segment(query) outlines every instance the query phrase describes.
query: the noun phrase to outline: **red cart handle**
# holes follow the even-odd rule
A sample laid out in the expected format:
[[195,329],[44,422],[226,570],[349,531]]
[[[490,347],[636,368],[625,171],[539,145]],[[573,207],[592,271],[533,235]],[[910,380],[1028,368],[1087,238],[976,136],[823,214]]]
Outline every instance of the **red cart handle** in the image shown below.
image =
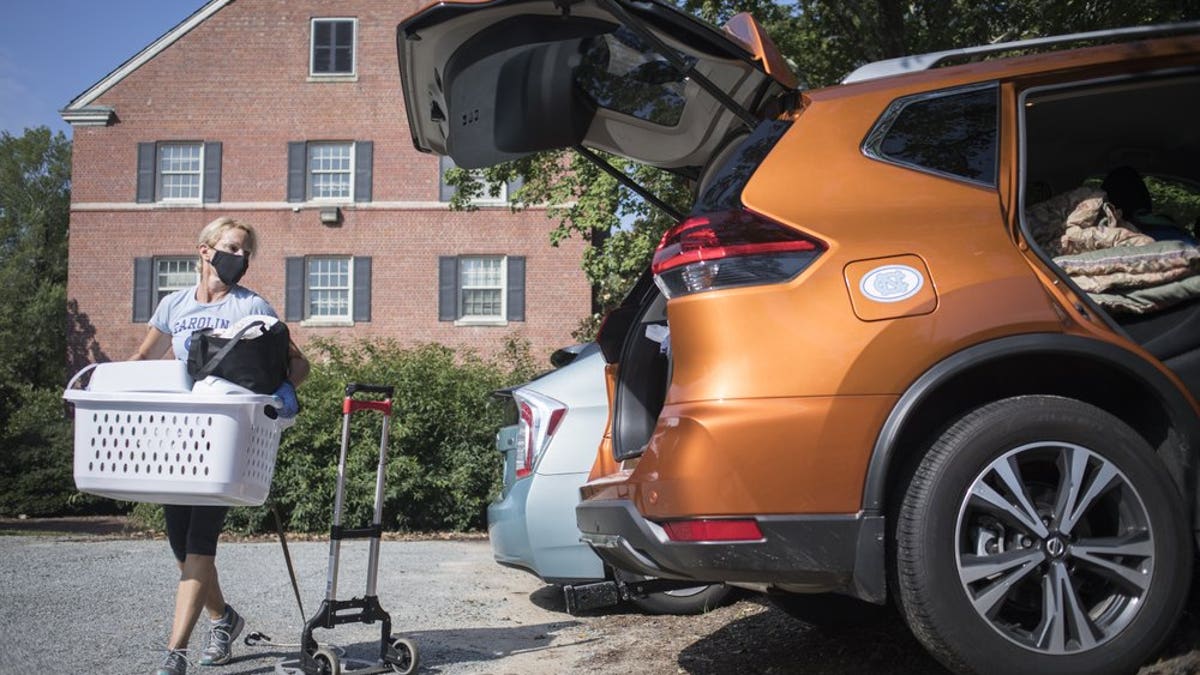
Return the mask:
[[[362,409],[378,410],[389,417],[392,413],[392,398],[394,394],[394,386],[355,383],[351,383],[346,386],[346,395],[343,406],[343,414],[349,414]],[[357,400],[352,397],[358,392],[383,394],[387,396],[385,400]]]

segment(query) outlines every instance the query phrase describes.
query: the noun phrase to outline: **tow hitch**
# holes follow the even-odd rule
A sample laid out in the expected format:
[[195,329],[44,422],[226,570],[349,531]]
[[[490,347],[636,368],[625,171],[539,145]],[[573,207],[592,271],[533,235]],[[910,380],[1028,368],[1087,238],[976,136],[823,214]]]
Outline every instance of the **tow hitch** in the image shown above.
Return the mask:
[[644,597],[656,593],[695,587],[703,584],[695,581],[675,580],[652,578],[634,581],[614,580],[585,584],[563,586],[565,602],[568,613],[573,615],[582,612],[612,606],[631,599]]

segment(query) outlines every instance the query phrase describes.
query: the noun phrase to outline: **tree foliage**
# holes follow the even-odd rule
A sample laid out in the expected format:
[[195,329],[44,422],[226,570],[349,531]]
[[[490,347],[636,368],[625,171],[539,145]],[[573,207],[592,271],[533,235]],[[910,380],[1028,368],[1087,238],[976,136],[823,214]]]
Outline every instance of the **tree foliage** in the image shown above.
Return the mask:
[[70,144],[61,132],[52,136],[47,127],[38,127],[18,137],[0,131],[0,287],[5,291],[0,297],[0,387],[10,387],[18,383],[50,384],[64,382],[66,304],[65,295],[70,183]]
[[812,87],[834,84],[853,69],[868,62],[914,54],[1053,35],[1190,19],[1200,15],[1196,0],[1148,0],[1132,3],[1097,0],[1012,0],[984,3],[963,0],[925,0],[921,2],[903,2],[899,0],[797,0],[795,5],[796,33],[780,45]]
[[0,287],[5,291],[0,296],[0,474],[5,480],[5,489],[0,497],[0,511],[43,515],[83,508],[85,500],[76,499],[71,481],[71,429],[60,397],[65,380],[67,241],[70,181],[70,144],[62,133],[53,134],[44,126],[16,136],[0,131]]
[[[1194,0],[1146,0],[1134,4],[1099,0],[1004,0],[982,4],[965,0],[797,0],[788,3],[769,0],[676,0],[683,10],[719,25],[741,11],[750,13],[761,23],[807,88],[832,85],[864,63],[906,55],[1042,36],[1199,18],[1200,4]],[[571,151],[550,152],[477,172],[452,171],[447,180],[459,188],[451,206],[470,209],[472,198],[481,194],[483,181],[505,181],[524,175],[526,184],[512,198],[515,209],[537,204],[549,204],[550,240],[555,243],[569,236],[581,236],[593,244],[585,254],[584,271],[596,290],[596,309],[605,310],[616,304],[648,264],[661,234],[671,223],[670,219]],[[689,211],[692,187],[687,178],[610,156],[609,162],[681,211]],[[583,321],[579,337],[585,338],[596,323],[596,314]]]

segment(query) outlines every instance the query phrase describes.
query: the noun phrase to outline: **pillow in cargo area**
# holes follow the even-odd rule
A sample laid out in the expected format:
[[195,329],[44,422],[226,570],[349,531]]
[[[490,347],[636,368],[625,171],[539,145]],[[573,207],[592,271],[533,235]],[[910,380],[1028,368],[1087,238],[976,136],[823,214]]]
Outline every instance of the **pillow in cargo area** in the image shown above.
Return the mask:
[[1105,192],[1093,188],[1082,187],[1030,206],[1026,212],[1026,218],[1036,243],[1053,257],[1119,246],[1133,246],[1153,243],[1154,239],[1136,230],[1135,226],[1122,219],[1119,210],[1105,199]]

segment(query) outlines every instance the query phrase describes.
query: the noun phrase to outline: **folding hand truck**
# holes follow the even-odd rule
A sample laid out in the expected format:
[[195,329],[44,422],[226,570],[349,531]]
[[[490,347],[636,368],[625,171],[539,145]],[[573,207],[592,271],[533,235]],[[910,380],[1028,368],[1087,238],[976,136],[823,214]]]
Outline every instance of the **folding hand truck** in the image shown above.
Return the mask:
[[[300,668],[307,675],[339,675],[344,672],[365,675],[369,673],[397,673],[409,675],[419,667],[417,646],[409,639],[391,635],[391,617],[382,608],[376,594],[388,435],[395,387],[352,383],[346,386],[343,404],[343,425],[331,535],[326,595],[315,615],[305,623],[301,639]],[[384,415],[378,462],[373,521],[370,527],[356,529],[342,528],[341,521],[351,414],[364,410],[378,411]],[[371,624],[381,622],[380,658],[373,667],[344,671],[336,653],[328,648],[320,647],[312,635],[314,628],[331,629],[338,625],[353,623]],[[365,597],[339,601],[336,597],[340,548],[342,539],[370,539]],[[360,393],[384,395],[384,400],[354,399]]]

